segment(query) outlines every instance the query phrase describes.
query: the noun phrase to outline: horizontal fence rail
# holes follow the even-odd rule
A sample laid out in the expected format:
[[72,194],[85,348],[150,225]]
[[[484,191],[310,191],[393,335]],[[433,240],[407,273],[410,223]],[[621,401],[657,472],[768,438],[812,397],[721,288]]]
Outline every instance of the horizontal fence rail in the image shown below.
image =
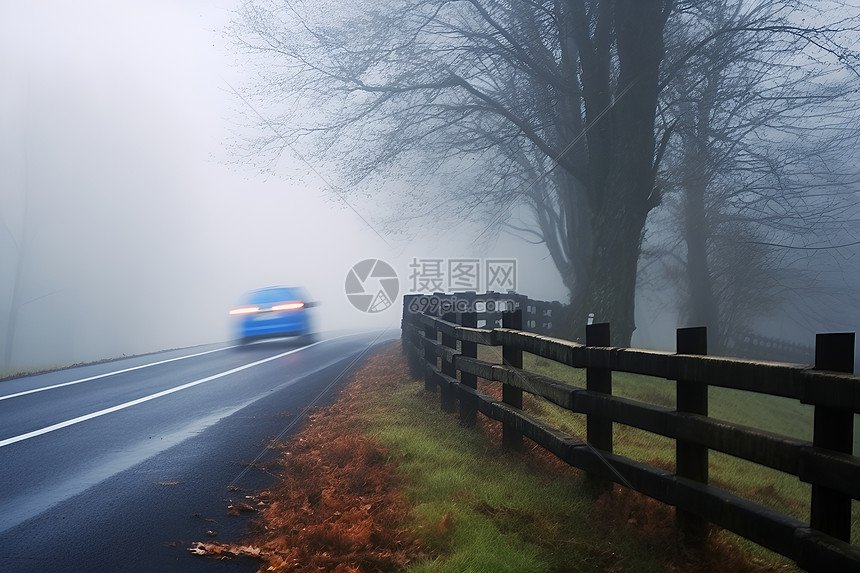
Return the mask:
[[[444,308],[420,310],[422,294],[404,296],[403,346],[412,367],[424,375],[426,390],[440,389],[442,408],[455,413],[458,402],[462,423],[472,425],[478,412],[502,423],[504,445],[517,448],[525,436],[573,466],[586,471],[591,481],[621,484],[676,507],[678,526],[691,541],[702,535],[708,522],[732,531],[789,558],[807,571],[860,571],[860,548],[850,544],[852,500],[860,499],[860,458],[853,456],[853,416],[860,412],[860,377],[853,374],[854,333],[817,335],[814,366],[707,356],[705,328],[679,329],[677,353],[609,347],[609,324],[588,325],[585,345],[544,334],[524,331],[522,310],[530,303],[518,294],[516,308],[503,312],[501,326],[478,328],[478,313],[463,305],[460,313]],[[788,473],[811,485],[810,524],[786,515],[708,484],[708,450],[714,450]],[[793,399],[814,406],[814,435],[812,443],[708,417],[708,387],[720,387]],[[612,423],[619,423],[676,440],[676,472],[664,470],[613,453]],[[611,372],[628,372],[676,381],[676,409],[666,408],[612,395]],[[571,436],[522,410],[523,391],[587,417],[587,440]],[[588,372],[585,389],[522,369],[524,352]],[[478,360],[477,346],[502,346],[503,364]],[[502,384],[502,400],[495,400],[477,390],[477,378]]]

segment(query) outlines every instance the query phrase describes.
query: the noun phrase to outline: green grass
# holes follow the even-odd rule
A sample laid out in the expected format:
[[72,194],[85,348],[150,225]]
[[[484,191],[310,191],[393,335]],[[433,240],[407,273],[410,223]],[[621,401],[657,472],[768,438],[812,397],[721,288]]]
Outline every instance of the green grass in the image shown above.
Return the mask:
[[[620,527],[610,534],[597,532],[590,521],[594,507],[593,494],[575,471],[570,477],[549,479],[547,474],[528,465],[521,456],[496,450],[481,432],[463,429],[456,416],[441,412],[438,395],[426,395],[422,381],[415,380],[379,397],[373,408],[359,414],[369,432],[390,449],[390,457],[406,480],[408,501],[413,510],[410,524],[429,548],[431,557],[411,566],[410,571],[556,571],[569,570],[660,571],[663,566],[654,551]],[[710,455],[712,484],[797,518],[808,520],[809,486],[788,475],[713,451]],[[758,397],[751,399],[738,391],[714,389],[710,402],[712,414],[728,420],[800,438],[811,437],[811,408],[787,400]],[[668,468],[674,467],[675,441],[615,423],[615,452],[631,458]],[[675,400],[675,382],[622,373],[613,374],[613,393],[673,409]],[[575,436],[585,438],[585,416],[572,413],[527,395],[525,408]],[[798,571],[791,561],[724,530],[719,538],[739,548],[753,560],[780,571]],[[524,355],[526,368],[583,387],[585,383],[585,373],[536,356]],[[480,358],[499,363],[500,349],[482,349]]]
[[[440,556],[413,566],[412,571],[515,571],[604,570],[608,567],[605,542],[587,525],[594,498],[579,479],[547,481],[541,473],[529,468],[519,457],[494,450],[482,434],[460,427],[457,417],[440,412],[438,395],[427,399],[422,382],[416,381],[385,397],[379,409],[368,415],[368,423],[377,437],[391,448],[391,456],[409,481],[409,502],[416,508],[413,526]],[[809,521],[810,486],[790,475],[714,451],[710,453],[710,483],[790,516]],[[792,400],[712,387],[709,398],[710,416],[804,440],[812,438],[812,407]],[[614,427],[614,452],[640,461],[672,470],[675,462],[675,441],[616,423]],[[675,408],[675,381],[613,372],[613,394],[669,408]],[[612,571],[659,571],[660,566],[642,543],[613,532]],[[526,393],[523,408],[572,435],[585,439],[585,416],[570,412]],[[753,560],[781,571],[798,571],[791,561],[725,530],[719,537],[743,551]],[[525,353],[524,368],[584,388],[585,372]],[[501,363],[501,348],[479,347],[479,359]],[[860,503],[854,501],[853,545],[860,545]],[[450,517],[451,528],[438,528]]]
[[399,473],[405,477],[407,500],[413,509],[411,526],[431,551],[431,556],[411,566],[409,571],[441,573],[469,571],[506,572],[605,571],[611,562],[613,571],[657,572],[661,570],[659,563],[642,544],[631,536],[613,535],[611,541],[594,531],[588,516],[593,504],[580,473],[571,471],[569,477],[548,478],[547,473],[527,464],[521,456],[496,450],[479,431],[463,429],[456,416],[443,413],[438,406],[438,396],[427,396],[420,381],[413,381],[377,397],[372,407],[357,414],[366,431],[389,449],[390,460],[397,463]]
[[[790,516],[808,522],[811,491],[811,486],[788,474],[712,450],[709,454],[709,471],[711,484]],[[711,387],[709,391],[709,413],[711,417],[768,431],[794,438],[811,441],[813,433],[813,407],[787,398],[763,395],[731,389]],[[666,468],[674,467],[675,440],[614,423],[614,452],[630,458]],[[619,372],[613,374],[613,394],[627,398],[669,408],[675,408],[675,381]],[[578,437],[585,438],[585,416],[571,413],[539,399],[532,399],[527,402],[536,414]],[[585,387],[585,370],[569,367],[538,356],[524,354],[524,368],[578,386]],[[860,546],[860,505],[855,501],[853,505],[852,543]],[[770,552],[745,541],[754,556],[767,558]],[[860,448],[860,422],[855,416],[855,456]],[[490,350],[484,356],[491,356],[496,353]],[[560,425],[558,420],[568,420]]]

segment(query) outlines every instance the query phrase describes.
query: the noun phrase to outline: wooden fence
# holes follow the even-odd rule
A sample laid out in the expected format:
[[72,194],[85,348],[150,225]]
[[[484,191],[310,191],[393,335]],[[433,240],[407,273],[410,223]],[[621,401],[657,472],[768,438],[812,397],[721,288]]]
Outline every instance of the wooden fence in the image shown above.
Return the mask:
[[776,338],[762,336],[749,332],[743,332],[728,338],[726,353],[735,356],[786,362],[812,363],[816,350],[812,347]]
[[[502,423],[504,445],[516,448],[527,437],[568,463],[587,472],[590,480],[612,480],[677,508],[677,523],[689,540],[701,539],[708,522],[732,531],[789,558],[808,571],[835,572],[860,571],[860,548],[851,544],[852,500],[860,499],[860,459],[852,455],[854,415],[860,411],[860,377],[853,375],[854,333],[817,335],[814,367],[706,356],[705,328],[678,329],[676,353],[609,347],[609,324],[588,325],[585,345],[522,330],[522,309],[504,312],[501,327],[477,328],[478,314],[461,305],[460,312],[420,311],[429,295],[408,295],[404,298],[403,345],[412,366],[423,371],[427,390],[439,388],[443,410],[459,413],[464,426],[473,424],[478,412]],[[708,450],[714,450],[785,472],[811,484],[809,524],[708,484]],[[708,417],[708,387],[720,387],[789,398],[814,406],[814,435],[812,443]],[[613,422],[676,440],[676,472],[657,468],[613,453]],[[612,395],[612,371],[639,374],[676,381],[676,409],[665,408]],[[524,391],[571,411],[586,415],[586,440],[571,436],[522,410]],[[523,351],[586,371],[586,388],[579,388],[523,369]],[[477,345],[502,346],[502,365],[477,359]],[[477,391],[477,378],[502,383],[502,400],[495,400]]]
[[524,295],[513,292],[503,293],[491,291],[479,294],[474,291],[452,294],[436,293],[432,295],[414,296],[407,295],[405,299],[411,306],[408,310],[413,313],[417,312],[440,315],[451,312],[458,312],[462,309],[473,309],[477,314],[477,326],[491,328],[501,325],[503,312],[519,309],[523,310],[523,330],[547,335],[562,336],[567,321],[568,305],[555,301],[550,302],[530,299]]
[[[545,301],[535,300],[515,292],[502,293],[490,291],[483,293],[470,291],[453,294],[436,293],[415,299],[413,303],[415,311],[426,310],[433,314],[437,310],[441,313],[452,311],[456,312],[455,308],[470,308],[478,312],[478,327],[492,328],[501,325],[501,311],[519,309],[523,311],[523,330],[556,337],[567,338],[571,321],[571,309],[569,305],[556,301]],[[802,363],[812,363],[815,348],[794,342],[770,337],[764,337],[748,331],[733,333],[726,342],[725,353],[737,357],[761,360]]]

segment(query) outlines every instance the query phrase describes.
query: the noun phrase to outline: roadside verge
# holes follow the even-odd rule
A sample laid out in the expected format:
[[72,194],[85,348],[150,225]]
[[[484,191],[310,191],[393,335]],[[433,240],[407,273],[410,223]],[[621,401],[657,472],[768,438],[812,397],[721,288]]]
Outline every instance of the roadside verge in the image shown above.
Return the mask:
[[339,394],[336,402],[309,415],[303,430],[279,448],[279,456],[266,470],[281,478],[275,486],[248,499],[246,510],[259,512],[242,544],[196,543],[191,551],[210,556],[250,555],[262,560],[261,571],[327,570],[332,571],[657,571],[792,571],[786,562],[751,559],[724,535],[714,533],[700,553],[686,552],[674,533],[672,508],[618,487],[595,500],[583,475],[537,447],[514,453],[502,450],[498,424],[481,419],[476,430],[460,428],[457,417],[441,412],[437,395],[424,392],[423,382],[411,378],[398,342],[392,342],[370,357]]

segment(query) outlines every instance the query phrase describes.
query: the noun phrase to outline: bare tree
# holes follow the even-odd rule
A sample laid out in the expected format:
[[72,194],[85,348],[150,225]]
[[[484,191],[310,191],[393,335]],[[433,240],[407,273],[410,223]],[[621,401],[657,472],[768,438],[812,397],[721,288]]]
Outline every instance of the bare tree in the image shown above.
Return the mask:
[[555,220],[554,237],[545,232],[543,238],[558,244],[559,260],[582,250],[577,219],[586,213],[589,240],[571,294],[582,326],[588,311],[613,324],[616,343],[627,344],[634,329],[633,302],[641,238],[648,212],[659,203],[654,187],[656,149],[654,123],[663,50],[663,29],[675,3],[667,0],[569,1],[408,0],[395,2],[351,3],[254,1],[244,5],[235,35],[252,56],[267,58],[257,91],[249,95],[273,129],[255,141],[256,151],[275,155],[300,141],[318,157],[337,156],[355,184],[387,175],[390,169],[408,164],[427,170],[429,160],[444,169],[527,154],[532,169],[559,169],[564,172],[533,188],[539,195],[523,193],[522,176],[490,181],[469,194],[479,200],[504,198],[518,187],[520,200],[541,203],[546,190],[557,208],[536,213]]
[[[720,352],[732,334],[749,328],[754,320],[774,309],[787,291],[783,271],[797,258],[779,250],[778,243],[809,241],[814,237],[826,237],[825,244],[836,245],[849,220],[845,215],[856,202],[850,184],[856,181],[857,169],[841,163],[840,155],[858,143],[858,102],[854,73],[834,80],[834,71],[852,71],[850,53],[839,48],[837,35],[846,29],[843,22],[815,28],[791,23],[802,6],[784,2],[760,2],[751,6],[741,0],[728,0],[701,5],[695,19],[676,22],[672,33],[692,45],[694,37],[712,38],[689,57],[689,67],[678,71],[664,94],[678,137],[667,158],[667,177],[681,195],[676,207],[683,256],[684,312],[688,322],[710,326],[712,351]],[[812,276],[795,267],[794,288],[802,286],[810,292]]]

